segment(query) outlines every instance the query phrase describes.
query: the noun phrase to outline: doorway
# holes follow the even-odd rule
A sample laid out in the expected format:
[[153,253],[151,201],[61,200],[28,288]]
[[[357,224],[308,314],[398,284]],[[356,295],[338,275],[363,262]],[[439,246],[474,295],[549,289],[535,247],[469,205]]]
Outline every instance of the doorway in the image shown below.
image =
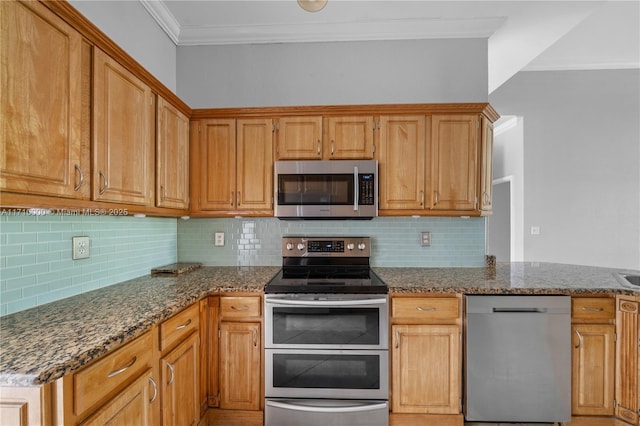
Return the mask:
[[493,181],[493,187],[492,206],[493,210],[493,214],[487,218],[487,253],[491,255],[495,255],[497,262],[511,262],[511,177],[501,178]]

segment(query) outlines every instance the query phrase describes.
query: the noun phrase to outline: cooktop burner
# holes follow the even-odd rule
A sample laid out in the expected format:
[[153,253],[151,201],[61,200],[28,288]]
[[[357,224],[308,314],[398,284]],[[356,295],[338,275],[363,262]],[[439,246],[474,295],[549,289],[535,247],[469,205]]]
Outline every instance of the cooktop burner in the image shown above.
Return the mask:
[[282,242],[283,264],[282,270],[265,286],[264,293],[351,293],[384,294],[388,293],[388,287],[370,268],[369,260],[370,246],[370,241],[368,237],[285,237]]

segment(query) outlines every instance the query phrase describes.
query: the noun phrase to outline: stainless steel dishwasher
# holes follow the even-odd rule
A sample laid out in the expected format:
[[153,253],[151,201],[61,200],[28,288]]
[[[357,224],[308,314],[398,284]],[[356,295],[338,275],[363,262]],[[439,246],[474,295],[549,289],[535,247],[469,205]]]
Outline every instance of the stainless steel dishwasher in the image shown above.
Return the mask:
[[566,422],[571,420],[571,300],[569,296],[495,296],[466,296],[467,319],[466,330],[466,355],[465,418],[469,421],[510,422]]

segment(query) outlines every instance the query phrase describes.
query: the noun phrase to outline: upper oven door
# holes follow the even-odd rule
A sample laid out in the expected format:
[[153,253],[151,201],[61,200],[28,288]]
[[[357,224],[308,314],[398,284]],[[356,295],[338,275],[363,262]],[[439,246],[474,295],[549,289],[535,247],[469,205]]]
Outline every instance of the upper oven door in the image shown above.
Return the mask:
[[274,168],[275,172],[275,195],[274,216],[281,218],[371,218],[377,216],[377,160],[339,160],[337,161],[277,161]]
[[267,294],[264,299],[265,309],[265,348],[329,349],[388,349],[388,295],[382,295],[289,294]]

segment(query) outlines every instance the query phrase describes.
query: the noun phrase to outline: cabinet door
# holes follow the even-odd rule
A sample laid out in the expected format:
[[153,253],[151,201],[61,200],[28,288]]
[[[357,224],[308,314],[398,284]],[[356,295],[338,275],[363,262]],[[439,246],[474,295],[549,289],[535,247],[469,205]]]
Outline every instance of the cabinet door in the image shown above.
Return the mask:
[[93,200],[153,206],[155,140],[154,135],[155,100],[150,88],[114,60],[98,49],[94,47],[93,114]]
[[486,117],[482,117],[482,132],[479,162],[480,172],[480,188],[479,192],[480,200],[480,209],[484,211],[492,211],[493,168],[492,164],[493,150],[493,124]]
[[271,119],[243,119],[237,121],[237,141],[236,145],[237,169],[236,203],[238,210],[273,210],[273,127]]
[[380,116],[380,138],[378,154],[380,178],[379,182],[380,198],[379,205],[380,209],[424,209],[425,186],[426,136],[425,132],[426,120],[424,116]]
[[107,424],[111,426],[146,425],[153,425],[151,407],[158,399],[158,391],[157,386],[152,377],[152,370],[148,370],[91,416],[81,425],[85,426],[99,426]]
[[89,160],[90,62],[90,48],[82,40],[82,36],[39,2],[1,1],[0,6],[0,133],[0,189],[13,192],[48,195],[75,198],[88,198],[90,169]]
[[157,124],[156,151],[157,155],[156,166],[156,206],[180,209],[187,209],[189,205],[189,118],[162,98],[158,97],[156,118]]
[[617,403],[615,411],[616,416],[633,424],[638,424],[638,401],[639,397],[638,390],[638,355],[638,302],[632,296],[617,296],[616,325],[617,334],[616,349],[616,379],[615,399]]
[[615,329],[614,325],[581,324],[572,326],[573,343],[572,366],[572,415],[594,415],[611,416],[614,412],[613,402],[614,396],[614,373]]
[[162,413],[163,425],[185,426],[198,424],[200,418],[199,391],[199,373],[198,368],[199,356],[198,333],[195,332],[161,360],[161,379],[163,384],[162,405]]
[[327,119],[328,123],[328,134],[329,145],[328,159],[372,159],[374,155],[373,135],[375,125],[373,116],[346,116],[344,117],[331,117]]
[[219,347],[218,332],[219,310],[219,296],[211,296],[201,301],[200,331],[201,345],[200,365],[201,367],[200,381],[201,391],[201,414],[204,414],[203,407],[219,407]]
[[236,130],[235,119],[212,119],[200,121],[198,129],[198,139],[197,154],[193,154],[199,166],[191,172],[197,174],[198,186],[194,185],[199,191],[194,196],[193,202],[196,206],[196,210],[235,210],[236,201],[235,197],[236,177],[235,169],[236,165],[236,150],[235,146],[236,136]]
[[477,180],[477,149],[479,117],[475,115],[432,115],[430,159],[431,175],[430,208],[436,210],[472,210],[477,208],[476,184]]
[[284,117],[279,119],[276,124],[277,131],[276,160],[295,159],[309,159],[313,160],[322,158],[322,116],[310,116],[308,117]]
[[260,338],[261,334],[260,323],[249,323],[221,322],[220,327],[220,408],[248,410],[258,410],[260,406],[261,347]]
[[399,413],[459,414],[461,410],[461,334],[459,325],[393,325],[392,330],[393,335],[392,350],[392,412]]

